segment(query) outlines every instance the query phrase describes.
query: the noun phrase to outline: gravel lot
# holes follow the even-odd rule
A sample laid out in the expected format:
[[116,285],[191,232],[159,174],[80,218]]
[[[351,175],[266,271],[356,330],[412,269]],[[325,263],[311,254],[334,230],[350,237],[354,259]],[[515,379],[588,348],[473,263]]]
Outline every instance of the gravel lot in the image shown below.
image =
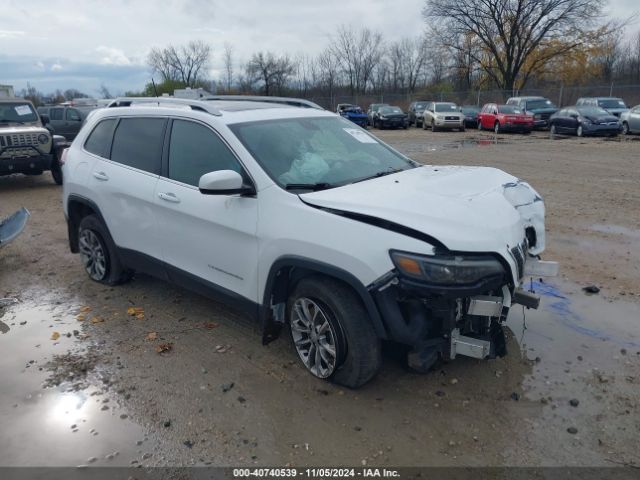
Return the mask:
[[[353,392],[314,379],[302,369],[286,335],[264,348],[255,327],[226,307],[141,274],[129,284],[111,289],[88,281],[76,255],[69,254],[60,190],[48,175],[0,177],[0,218],[25,205],[33,214],[21,238],[0,251],[0,296],[18,300],[0,310],[0,423],[0,465],[324,465],[489,465],[640,465],[637,443],[640,415],[640,136],[611,139],[550,138],[548,133],[496,136],[475,131],[434,133],[416,129],[373,132],[414,159],[425,163],[495,166],[527,180],[546,198],[548,233],[546,258],[560,261],[562,276],[553,282],[533,285],[544,297],[539,311],[513,311],[508,357],[485,362],[462,358],[423,376],[408,372],[390,348],[383,371],[371,384]],[[589,284],[602,288],[598,295],[587,295],[580,289]],[[145,312],[136,318],[133,306]],[[171,349],[158,354],[167,343]]]

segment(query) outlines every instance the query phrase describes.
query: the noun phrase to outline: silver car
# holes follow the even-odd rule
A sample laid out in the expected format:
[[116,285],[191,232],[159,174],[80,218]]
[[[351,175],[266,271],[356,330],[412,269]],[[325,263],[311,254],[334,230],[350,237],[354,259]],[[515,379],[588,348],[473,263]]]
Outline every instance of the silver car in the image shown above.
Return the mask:
[[465,131],[465,115],[460,111],[458,106],[454,103],[448,102],[429,102],[424,111],[422,125],[423,129],[431,128],[434,132],[440,129],[457,129],[460,131]]
[[640,133],[640,105],[637,105],[629,110],[620,114],[620,122],[622,123],[623,133],[625,134],[636,133]]

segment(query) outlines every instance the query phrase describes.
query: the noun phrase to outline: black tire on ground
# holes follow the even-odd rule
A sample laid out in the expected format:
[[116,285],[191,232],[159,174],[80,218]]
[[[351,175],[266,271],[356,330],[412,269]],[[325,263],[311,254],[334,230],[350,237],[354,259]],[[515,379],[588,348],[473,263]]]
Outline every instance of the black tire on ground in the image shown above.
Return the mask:
[[336,366],[334,372],[325,379],[350,388],[358,388],[372,379],[378,372],[381,366],[381,343],[375,332],[365,308],[355,292],[347,285],[330,277],[318,275],[302,279],[296,286],[289,298],[287,309],[288,320],[290,320],[294,303],[301,298],[310,299],[319,305],[336,335]]
[[477,125],[478,130],[481,131],[483,130],[483,128],[480,120],[478,120]]
[[53,160],[51,167],[51,174],[54,180],[57,185],[62,185],[63,183],[63,173],[62,171],[56,155],[56,156]]
[[494,126],[494,132],[497,134],[501,132],[500,126],[499,122],[496,122]]
[[628,135],[630,132],[628,123],[625,120],[622,125],[623,129],[622,132],[624,135]]
[[585,136],[584,135],[583,129],[582,126],[583,125],[579,125],[576,130],[576,136],[581,137]]
[[550,134],[552,135],[556,135],[557,133],[557,128],[555,124],[552,124],[550,128]]
[[[117,254],[115,245],[107,228],[96,215],[90,215],[83,217],[78,228],[78,237],[81,242],[85,231],[92,233],[96,238],[103,253],[105,266],[103,275],[93,276],[87,272],[92,280],[108,285],[115,285],[126,282],[131,278],[132,272],[123,266]],[[88,267],[87,262],[83,260],[85,271]]]
[[425,121],[423,120],[422,124],[421,125],[423,130],[427,130],[427,125]]
[[437,128],[433,119],[431,122],[431,128],[432,132],[436,132],[437,130]]

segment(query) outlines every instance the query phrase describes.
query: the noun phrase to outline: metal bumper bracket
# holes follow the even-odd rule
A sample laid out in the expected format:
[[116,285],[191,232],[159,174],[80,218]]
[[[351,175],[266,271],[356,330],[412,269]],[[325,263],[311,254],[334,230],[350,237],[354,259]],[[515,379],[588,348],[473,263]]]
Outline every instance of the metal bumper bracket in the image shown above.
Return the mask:
[[486,358],[490,353],[490,342],[488,341],[460,335],[458,328],[451,331],[451,345],[450,358],[453,359],[458,355],[462,355],[480,359]]

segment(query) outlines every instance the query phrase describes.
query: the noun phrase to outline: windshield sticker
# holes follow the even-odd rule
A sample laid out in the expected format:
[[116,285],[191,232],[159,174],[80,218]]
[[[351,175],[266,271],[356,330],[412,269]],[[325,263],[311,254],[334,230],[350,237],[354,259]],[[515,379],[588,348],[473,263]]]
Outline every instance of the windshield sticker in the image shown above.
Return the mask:
[[21,105],[14,107],[14,108],[17,114],[21,116],[30,115],[32,112],[29,106],[27,105]]
[[625,106],[625,105],[624,101],[618,101],[618,104],[623,107]]
[[343,128],[344,131],[349,134],[357,140],[362,143],[370,143],[374,144],[378,143],[373,137],[366,133],[358,129],[348,128]]

